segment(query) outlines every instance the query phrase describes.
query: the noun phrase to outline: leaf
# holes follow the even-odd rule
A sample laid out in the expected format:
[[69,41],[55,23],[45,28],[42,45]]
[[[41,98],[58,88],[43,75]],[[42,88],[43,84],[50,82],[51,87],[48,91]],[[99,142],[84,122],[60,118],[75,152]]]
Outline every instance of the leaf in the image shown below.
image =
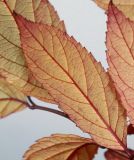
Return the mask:
[[95,141],[99,144],[110,148],[121,149],[125,149],[126,141],[126,124],[125,111],[121,105],[119,104],[117,99],[116,94],[107,74],[102,67],[101,64],[96,62],[92,55],[88,53],[86,49],[79,44],[72,38],[71,38],[65,33],[59,30],[54,27],[40,24],[36,24],[26,20],[22,17],[16,15],[16,20],[20,29],[21,35],[21,39],[24,52],[29,68],[33,74],[36,79],[43,84],[46,89],[51,93],[58,102],[61,109],[70,116],[70,117],[83,131],[91,134]]
[[[65,31],[66,31],[65,26],[63,21],[60,21],[60,19],[57,13],[54,8],[48,0],[29,0],[29,3],[28,0],[16,0],[15,11],[16,12],[26,18],[30,20],[35,22],[40,23],[51,25],[52,25],[59,28],[60,30]],[[8,0],[11,1],[13,0]]]
[[130,124],[128,127],[128,135],[133,135],[134,133],[134,127]]
[[55,135],[50,136],[52,137],[46,137],[41,139],[37,141],[37,143],[31,146],[29,150],[25,153],[24,158],[24,160],[92,160],[97,152],[98,148],[98,147],[92,140],[88,139],[73,135],[57,134]]
[[37,4],[37,0],[35,0],[33,1],[34,5],[33,3],[34,7],[34,12],[35,22],[46,24],[55,26],[56,27],[65,32],[66,30],[65,26],[63,21],[60,21],[60,19],[57,13],[54,8],[49,2],[48,0],[41,0],[40,5],[39,2]]
[[[46,23],[50,25],[58,26],[59,28],[60,29],[65,30],[65,28],[64,23],[60,21],[58,16],[53,7],[47,0],[38,0],[34,1],[30,0],[29,1],[25,0],[9,0],[7,1],[0,1],[0,74],[4,77],[5,77],[8,82],[16,86],[21,91],[27,95],[33,96],[38,98],[47,102],[56,103],[53,97],[44,89],[43,89],[42,85],[35,80],[31,74],[29,74],[29,71],[25,62],[22,49],[20,43],[20,38],[19,31],[12,13],[13,8],[14,10],[20,13],[27,18],[34,20],[40,23]],[[31,18],[34,17],[35,19]]]
[[26,105],[26,97],[13,86],[7,83],[4,79],[0,77],[0,118],[3,118],[13,113],[20,111],[24,109]]
[[115,6],[111,4],[109,8],[108,15],[108,22],[107,43],[106,41],[108,51],[107,52],[108,62],[110,67],[109,71],[111,76],[120,95],[123,104],[126,109],[131,120],[131,123],[134,124],[134,49],[133,51],[134,45],[134,22],[131,21],[124,16]]
[[[106,160],[129,160],[129,158],[127,158],[127,155],[125,155],[124,153],[125,157],[121,155],[120,155],[117,153],[111,150],[109,150],[105,153]],[[126,158],[125,158],[126,157]]]
[[[125,16],[131,19],[132,20],[134,20],[134,1],[132,0],[112,0],[113,4],[121,11],[125,14]],[[106,10],[108,9],[108,6],[110,2],[110,0],[93,0],[96,4],[97,2],[97,5]]]

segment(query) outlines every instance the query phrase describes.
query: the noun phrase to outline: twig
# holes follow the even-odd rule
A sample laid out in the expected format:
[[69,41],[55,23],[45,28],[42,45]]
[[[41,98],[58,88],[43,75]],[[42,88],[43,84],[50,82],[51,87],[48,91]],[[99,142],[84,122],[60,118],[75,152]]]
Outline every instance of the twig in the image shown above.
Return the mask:
[[30,96],[27,97],[28,99],[31,104],[32,105],[27,105],[28,108],[33,110],[36,109],[45,111],[53,113],[59,115],[68,119],[70,119],[67,114],[66,114],[63,112],[59,111],[55,109],[53,109],[46,107],[40,106],[34,103],[31,98]]
[[32,99],[30,96],[27,96],[29,102],[34,106],[35,105],[36,106],[37,105]]

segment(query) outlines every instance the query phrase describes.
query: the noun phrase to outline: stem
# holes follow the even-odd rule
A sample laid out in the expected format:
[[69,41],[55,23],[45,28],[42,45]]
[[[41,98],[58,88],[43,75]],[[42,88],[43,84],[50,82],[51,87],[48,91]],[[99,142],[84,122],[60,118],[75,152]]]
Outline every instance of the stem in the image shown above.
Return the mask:
[[69,119],[68,115],[63,112],[59,111],[55,109],[52,109],[50,108],[37,105],[33,102],[30,96],[27,97],[28,99],[31,104],[32,105],[28,105],[28,108],[33,110],[36,109],[45,111],[53,113],[61,116],[65,118]]
[[28,100],[32,105],[36,106],[36,105],[30,96],[27,96]]
[[53,113],[61,116],[70,120],[70,119],[67,114],[66,114],[63,112],[59,111],[55,109],[52,109],[50,108],[37,105],[30,99],[32,98],[28,98],[31,104],[31,106],[28,102],[15,98],[11,98],[13,97],[9,98],[0,98],[0,101],[14,101],[22,104],[30,109],[35,110],[33,109],[41,110]]

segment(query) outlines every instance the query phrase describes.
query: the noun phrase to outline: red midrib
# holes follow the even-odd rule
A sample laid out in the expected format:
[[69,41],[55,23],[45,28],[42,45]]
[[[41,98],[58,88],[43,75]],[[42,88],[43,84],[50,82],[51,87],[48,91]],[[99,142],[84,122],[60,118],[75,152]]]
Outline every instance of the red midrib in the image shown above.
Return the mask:
[[[114,132],[110,126],[108,124],[103,118],[98,111],[91,100],[88,98],[77,84],[66,70],[54,59],[55,58],[51,56],[51,55],[38,40],[31,32],[24,23],[23,24],[28,31],[33,37],[40,45],[44,50],[46,53],[47,51],[47,53],[58,66],[65,72],[72,81],[74,84],[86,99],[93,108],[104,124],[105,124],[109,131],[110,131],[117,141],[123,148],[124,150],[128,149],[126,147],[119,138]],[[5,3],[13,17],[15,16],[13,14],[6,1],[4,0]],[[16,20],[14,17],[15,20],[16,22]]]
[[34,4],[33,0],[32,1],[32,5],[34,18],[34,23],[36,20],[35,12],[34,8]]

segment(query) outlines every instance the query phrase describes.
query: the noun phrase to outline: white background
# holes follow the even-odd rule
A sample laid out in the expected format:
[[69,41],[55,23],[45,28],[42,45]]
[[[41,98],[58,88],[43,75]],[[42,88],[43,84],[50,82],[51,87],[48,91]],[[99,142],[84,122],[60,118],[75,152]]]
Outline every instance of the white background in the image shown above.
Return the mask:
[[[28,109],[24,111],[13,115],[7,118],[0,121],[0,160],[21,160],[24,153],[28,148],[36,140],[43,137],[48,136],[54,133],[65,133],[70,134],[70,133],[88,137],[88,135],[79,130],[73,123],[66,119],[47,112],[39,111],[32,111]],[[90,51],[91,51],[97,60],[101,61],[104,67],[107,68],[107,65],[105,55],[105,51],[106,49],[105,44],[106,20],[106,16],[104,13],[104,11],[99,8],[90,0],[61,0],[63,1],[55,0],[50,0],[53,5],[54,5],[60,16],[65,22],[69,35],[73,35],[76,39],[78,41]],[[102,151],[99,151],[100,154],[94,159],[98,160],[102,159]],[[131,144],[129,141],[129,146],[134,147],[133,140],[131,137]],[[50,105],[49,106],[52,107],[57,107]],[[129,140],[130,142],[130,137]]]

